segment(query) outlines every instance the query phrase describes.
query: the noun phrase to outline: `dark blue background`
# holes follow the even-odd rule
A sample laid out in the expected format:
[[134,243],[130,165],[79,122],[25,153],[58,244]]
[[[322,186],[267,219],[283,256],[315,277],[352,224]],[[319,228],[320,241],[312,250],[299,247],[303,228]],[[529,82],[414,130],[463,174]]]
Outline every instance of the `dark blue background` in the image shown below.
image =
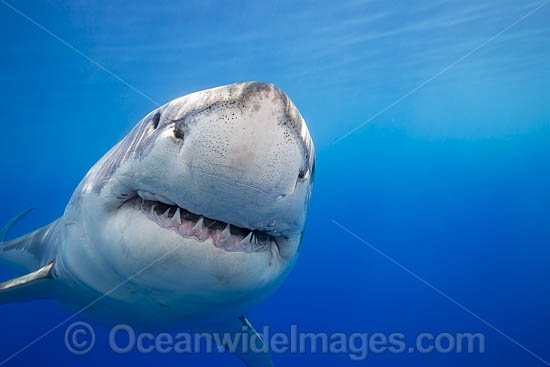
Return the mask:
[[[480,332],[486,335],[486,354],[370,355],[366,362],[354,363],[342,355],[275,355],[275,365],[293,366],[376,365],[392,366],[488,365],[539,366],[543,363],[332,223],[334,219],[545,360],[550,360],[550,281],[549,171],[550,145],[550,6],[545,6],[337,144],[331,143],[535,8],[544,1],[384,1],[227,2],[193,1],[163,3],[104,1],[11,1],[13,6],[161,104],[195,90],[246,80],[274,81],[288,93],[307,120],[318,151],[316,183],[302,255],[290,277],[273,297],[248,316],[256,326],[269,325],[273,330],[286,331],[292,323],[309,332],[402,332],[412,341],[419,332]],[[15,228],[13,235],[22,234],[60,217],[74,187],[94,163],[155,105],[70,49],[6,6],[0,3],[2,118],[0,141],[1,201],[0,224],[27,207],[39,208]],[[85,357],[72,356],[64,347],[65,324],[11,360],[6,366],[116,363],[138,365],[241,365],[230,356],[139,355],[117,356],[108,349],[106,330],[97,325],[97,347]],[[51,302],[1,306],[0,362],[70,316]],[[2,279],[12,276],[3,270]]]

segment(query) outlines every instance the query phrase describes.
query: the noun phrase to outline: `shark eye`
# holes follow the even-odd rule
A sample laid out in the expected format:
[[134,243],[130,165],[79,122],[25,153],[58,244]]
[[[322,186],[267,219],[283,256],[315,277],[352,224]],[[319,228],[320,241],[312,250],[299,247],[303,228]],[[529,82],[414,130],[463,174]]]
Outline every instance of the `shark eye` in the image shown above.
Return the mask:
[[176,127],[174,131],[174,134],[175,138],[180,139],[184,139],[184,135],[183,131],[182,131]]
[[311,169],[309,170],[306,168],[305,168],[299,172],[298,176],[298,180],[301,181],[303,181],[307,176],[308,178],[308,172],[312,180],[315,172],[315,162],[314,160]]
[[158,126],[160,121],[160,113],[157,112],[152,118],[151,121],[153,128],[153,129],[157,129]]

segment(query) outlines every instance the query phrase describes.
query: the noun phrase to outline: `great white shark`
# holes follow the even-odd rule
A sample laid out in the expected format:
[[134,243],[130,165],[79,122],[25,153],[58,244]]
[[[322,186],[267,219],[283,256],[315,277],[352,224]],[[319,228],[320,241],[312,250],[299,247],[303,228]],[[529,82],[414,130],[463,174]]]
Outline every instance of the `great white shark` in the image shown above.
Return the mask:
[[[0,284],[0,304],[42,299],[54,299],[74,310],[85,310],[90,316],[115,322],[132,322],[157,326],[182,325],[201,330],[257,334],[243,315],[275,291],[289,273],[299,254],[312,190],[315,166],[314,146],[304,119],[287,95],[275,85],[261,82],[247,82],[219,87],[190,94],[167,103],[148,114],[127,135],[93,166],[75,190],[62,216],[51,224],[19,238],[5,242],[6,233],[26,212],[16,217],[0,231],[0,260],[21,276]],[[271,366],[271,359],[264,345],[260,351],[234,352],[249,366]]]

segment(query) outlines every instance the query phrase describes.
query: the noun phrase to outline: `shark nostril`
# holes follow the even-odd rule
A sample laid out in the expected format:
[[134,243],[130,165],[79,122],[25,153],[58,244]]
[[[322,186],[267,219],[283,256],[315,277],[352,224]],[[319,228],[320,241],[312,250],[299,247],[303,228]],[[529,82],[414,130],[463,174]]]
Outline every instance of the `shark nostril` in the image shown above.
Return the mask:
[[160,121],[160,113],[157,112],[152,118],[151,122],[153,127],[153,129],[157,129],[158,126]]

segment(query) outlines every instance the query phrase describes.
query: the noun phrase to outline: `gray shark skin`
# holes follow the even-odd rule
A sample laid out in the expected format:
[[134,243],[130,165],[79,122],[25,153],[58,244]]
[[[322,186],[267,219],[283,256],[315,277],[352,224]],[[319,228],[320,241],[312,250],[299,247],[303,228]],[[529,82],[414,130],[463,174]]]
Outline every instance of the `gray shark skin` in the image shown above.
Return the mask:
[[[0,284],[0,304],[40,299],[53,299],[75,311],[85,307],[89,317],[112,323],[126,322],[160,328],[177,325],[198,330],[239,332],[248,322],[242,315],[273,293],[289,273],[299,254],[312,189],[315,166],[314,147],[304,119],[286,94],[274,85],[260,82],[246,82],[196,92],[174,100],[154,110],[144,118],[88,172],[74,192],[62,216],[50,225],[17,239],[4,242],[7,231],[24,212],[0,231],[0,261],[23,276]],[[270,355],[265,350],[261,353],[236,354],[249,366],[272,366]]]

